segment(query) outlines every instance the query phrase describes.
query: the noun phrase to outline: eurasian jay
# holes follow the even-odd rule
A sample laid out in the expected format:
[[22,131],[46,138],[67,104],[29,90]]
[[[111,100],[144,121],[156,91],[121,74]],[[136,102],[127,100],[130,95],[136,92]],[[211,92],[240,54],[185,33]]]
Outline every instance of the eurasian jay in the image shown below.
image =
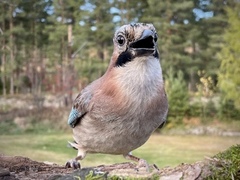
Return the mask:
[[69,116],[68,123],[73,129],[73,134],[74,142],[69,142],[71,146],[78,150],[77,157],[67,162],[65,167],[81,168],[78,160],[82,160],[88,153],[100,153],[122,155],[126,158],[136,161],[141,164],[143,160],[130,154],[130,152],[144,144],[149,138],[153,131],[164,124],[168,110],[168,103],[165,91],[161,68],[159,60],[159,53],[157,49],[157,34],[153,24],[138,23],[121,26],[116,32],[113,39],[114,49],[109,66],[104,75],[90,84],[81,91],[74,101],[72,109]]

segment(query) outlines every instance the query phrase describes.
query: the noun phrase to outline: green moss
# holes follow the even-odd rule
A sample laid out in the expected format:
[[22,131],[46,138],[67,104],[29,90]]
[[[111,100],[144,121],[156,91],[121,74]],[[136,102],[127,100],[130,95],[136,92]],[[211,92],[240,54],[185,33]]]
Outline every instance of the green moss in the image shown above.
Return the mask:
[[207,179],[216,180],[214,179],[221,180],[240,179],[240,144],[239,144],[231,147],[227,150],[214,156],[213,158],[216,159],[217,163],[213,166],[211,168],[212,172],[213,172],[211,176],[207,177]]
[[160,177],[158,173],[154,173],[156,174],[152,174],[150,178],[150,176],[148,177],[129,177],[125,176],[127,177],[119,176],[116,175],[108,177],[107,180],[149,180],[147,179],[152,180],[159,180]]
[[85,180],[99,180],[106,179],[106,173],[103,174],[101,173],[102,174],[94,173],[94,171],[90,171],[88,175],[85,176]]

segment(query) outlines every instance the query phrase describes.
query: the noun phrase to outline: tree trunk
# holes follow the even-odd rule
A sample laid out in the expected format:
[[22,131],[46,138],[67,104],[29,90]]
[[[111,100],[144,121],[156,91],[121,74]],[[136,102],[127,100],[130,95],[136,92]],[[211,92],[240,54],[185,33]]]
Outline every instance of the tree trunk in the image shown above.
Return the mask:
[[5,65],[6,59],[6,53],[5,48],[6,50],[6,44],[5,37],[3,36],[5,32],[5,9],[3,5],[2,4],[1,12],[2,10],[3,19],[2,23],[0,28],[1,28],[0,36],[2,36],[2,40],[1,42],[2,46],[0,47],[2,51],[1,60],[1,74],[2,88],[2,92],[3,96],[6,96],[7,91],[6,88],[6,78],[5,74],[6,69]]
[[12,73],[11,71],[10,78],[10,94],[13,95],[14,93],[14,43],[13,28],[14,24],[13,26],[13,7],[14,6],[10,5],[10,11],[9,18],[10,16],[9,22],[9,26],[10,34],[9,38],[10,48],[10,60],[11,68],[10,66]]
[[[191,69],[190,72],[189,87],[189,91],[192,91],[193,92],[197,90],[196,87],[196,74],[195,70]],[[191,55],[193,63],[193,65],[195,60],[196,60],[195,56],[196,52],[196,44],[194,40],[192,40],[192,50]]]
[[0,63],[2,63],[1,67],[2,65],[1,70],[1,74],[2,88],[2,92],[3,96],[6,96],[6,91],[7,93],[6,86],[6,82],[5,69],[5,65],[6,59],[5,52],[3,52],[2,55],[1,60],[2,58],[2,62]]

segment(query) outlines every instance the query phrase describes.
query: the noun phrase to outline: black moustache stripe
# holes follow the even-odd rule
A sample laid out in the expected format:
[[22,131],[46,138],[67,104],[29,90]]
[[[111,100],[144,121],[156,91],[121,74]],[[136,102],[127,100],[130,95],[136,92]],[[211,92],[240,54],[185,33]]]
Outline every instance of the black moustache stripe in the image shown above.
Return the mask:
[[122,52],[119,56],[116,62],[115,66],[122,66],[126,64],[128,62],[132,61],[133,57],[134,58],[131,52],[129,51],[124,51],[126,52]]
[[[141,50],[134,52],[136,53],[134,56],[130,50],[128,50],[126,51],[121,53],[118,58],[115,64],[115,67],[120,67],[125,65],[129,62],[133,60],[134,58],[138,56],[142,56],[146,55],[147,56],[151,54],[151,53],[149,54],[145,52],[147,51],[142,50],[141,52]],[[154,56],[155,58],[159,58],[159,54],[157,50],[155,50],[155,52],[151,55]]]

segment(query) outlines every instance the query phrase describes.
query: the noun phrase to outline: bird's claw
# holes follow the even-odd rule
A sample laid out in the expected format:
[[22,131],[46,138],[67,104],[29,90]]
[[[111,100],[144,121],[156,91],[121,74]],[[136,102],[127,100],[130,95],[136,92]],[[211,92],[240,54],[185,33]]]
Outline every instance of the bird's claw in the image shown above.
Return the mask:
[[81,167],[80,163],[75,159],[70,159],[72,160],[67,161],[65,165],[66,168],[80,169]]

